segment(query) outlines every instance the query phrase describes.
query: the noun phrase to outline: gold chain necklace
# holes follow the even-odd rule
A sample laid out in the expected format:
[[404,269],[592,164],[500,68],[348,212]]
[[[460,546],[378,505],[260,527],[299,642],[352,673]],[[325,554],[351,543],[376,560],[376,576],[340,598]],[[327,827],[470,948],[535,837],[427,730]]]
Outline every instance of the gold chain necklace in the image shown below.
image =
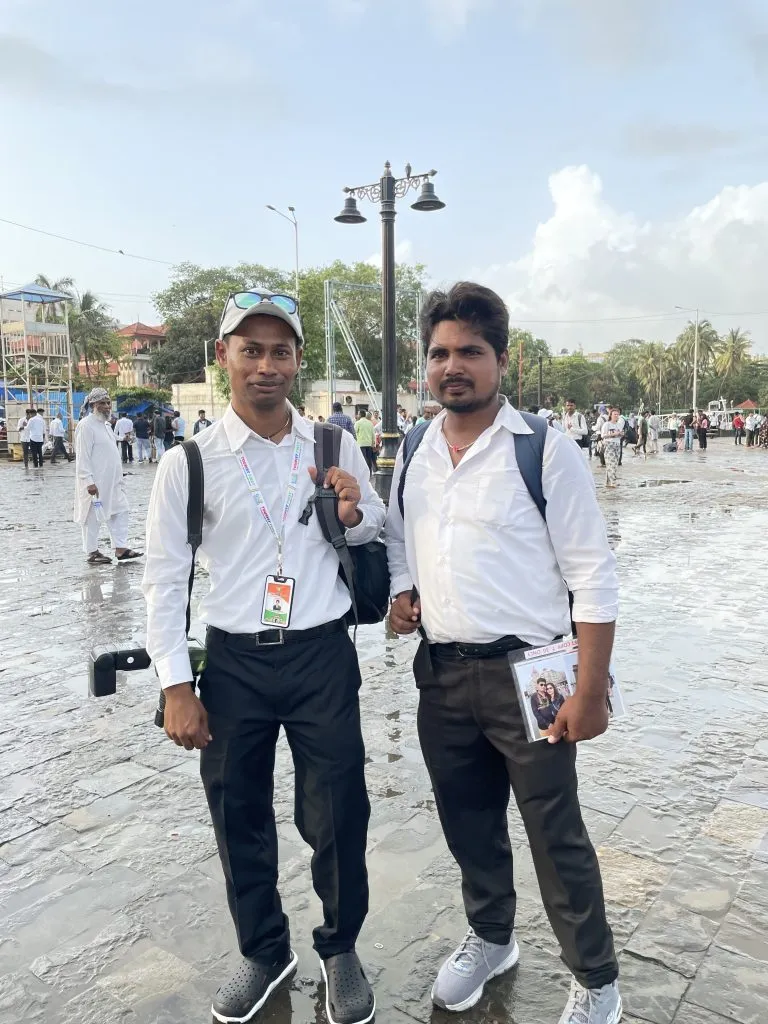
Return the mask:
[[267,435],[267,439],[271,441],[275,437],[285,431],[288,425],[291,421],[291,413],[289,412],[288,416],[285,422],[281,428],[273,433],[269,435]]
[[451,443],[445,434],[444,429],[442,429],[444,439],[450,450],[455,454],[459,454],[469,449],[477,440],[477,438],[471,442],[463,446],[458,446]]

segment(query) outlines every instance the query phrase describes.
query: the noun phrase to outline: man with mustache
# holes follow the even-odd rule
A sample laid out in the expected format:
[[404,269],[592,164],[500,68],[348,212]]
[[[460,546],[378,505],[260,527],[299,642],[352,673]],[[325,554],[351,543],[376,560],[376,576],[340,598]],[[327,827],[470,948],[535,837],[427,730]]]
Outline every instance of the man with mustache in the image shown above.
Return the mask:
[[[617,603],[617,574],[590,472],[577,447],[538,416],[518,413],[498,392],[508,366],[509,315],[500,297],[483,286],[465,282],[428,297],[423,314],[422,333],[430,392],[441,399],[445,410],[425,428],[419,447],[406,440],[410,457],[402,489],[403,453],[396,462],[386,528],[393,598],[391,625],[403,635],[421,628],[423,639],[413,666],[419,691],[418,734],[447,842],[461,869],[469,929],[453,955],[441,967],[432,990],[433,1003],[446,1010],[464,1011],[480,1000],[486,982],[512,968],[520,955],[513,931],[516,900],[506,812],[512,788],[527,832],[544,904],[574,981],[560,1024],[618,1024],[622,1010],[612,934],[607,922],[598,860],[583,823],[577,795],[576,743],[602,734],[609,724],[606,700]],[[578,692],[563,703],[545,741],[528,743],[509,662],[509,651],[548,644],[570,631],[569,588],[580,645]],[[537,492],[530,467],[542,470]]]

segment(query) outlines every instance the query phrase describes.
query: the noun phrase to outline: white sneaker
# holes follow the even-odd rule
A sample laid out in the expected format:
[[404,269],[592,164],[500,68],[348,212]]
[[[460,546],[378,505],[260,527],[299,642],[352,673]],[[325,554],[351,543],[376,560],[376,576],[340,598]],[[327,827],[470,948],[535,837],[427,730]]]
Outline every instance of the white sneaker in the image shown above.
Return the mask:
[[568,1002],[558,1024],[619,1024],[623,1010],[622,1002],[617,983],[614,982],[597,989],[586,989],[573,978]]
[[500,945],[485,941],[470,928],[456,950],[442,965],[432,989],[431,996],[433,1003],[441,1009],[456,1012],[464,1011],[475,1005],[480,999],[487,981],[504,973],[515,965],[519,958],[519,949],[513,933],[508,944]]

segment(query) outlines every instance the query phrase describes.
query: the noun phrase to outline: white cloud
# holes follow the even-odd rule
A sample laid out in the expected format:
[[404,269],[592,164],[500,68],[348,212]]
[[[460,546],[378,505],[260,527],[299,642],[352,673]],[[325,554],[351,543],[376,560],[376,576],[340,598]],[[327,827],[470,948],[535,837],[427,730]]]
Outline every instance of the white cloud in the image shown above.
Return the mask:
[[[395,244],[395,259],[397,263],[411,263],[414,261],[413,254],[413,244],[410,240],[405,239]],[[365,263],[377,267],[381,267],[382,255],[380,250],[378,253],[373,254],[365,260]]]
[[768,317],[752,317],[736,314],[768,310],[764,279],[768,255],[768,181],[752,186],[727,186],[707,203],[667,222],[640,221],[633,213],[619,211],[604,198],[601,178],[585,166],[564,168],[550,176],[549,187],[554,209],[550,218],[538,226],[529,252],[507,264],[474,274],[506,297],[514,322],[537,321],[621,320],[599,323],[532,323],[527,325],[558,348],[583,346],[586,351],[600,351],[613,342],[631,336],[670,340],[680,331],[688,314],[675,312],[675,305],[702,306],[708,312],[734,315],[712,318],[718,330],[737,325],[752,330],[757,350],[766,349],[761,339],[768,334]]

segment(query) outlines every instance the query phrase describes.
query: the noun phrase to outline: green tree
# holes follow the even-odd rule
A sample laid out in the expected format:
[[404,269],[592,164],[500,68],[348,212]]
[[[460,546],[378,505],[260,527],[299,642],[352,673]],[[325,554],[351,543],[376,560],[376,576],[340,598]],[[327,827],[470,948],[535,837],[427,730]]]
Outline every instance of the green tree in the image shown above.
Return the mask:
[[[63,277],[53,281],[44,274],[38,274],[34,282],[41,287],[64,295],[71,296],[74,286],[74,280],[70,277]],[[53,303],[50,308],[54,320],[50,322],[56,322],[64,319],[64,303]],[[46,313],[45,307],[41,306],[40,314],[43,321]]]
[[738,373],[749,356],[751,345],[750,333],[737,328],[731,328],[719,341],[715,351],[714,368],[722,382]]
[[75,365],[84,364],[86,377],[89,381],[95,376],[102,376],[108,364],[119,359],[123,352],[123,342],[116,333],[117,324],[111,315],[108,308],[93,292],[86,290],[82,294],[73,289],[69,317],[69,327],[70,339]]

